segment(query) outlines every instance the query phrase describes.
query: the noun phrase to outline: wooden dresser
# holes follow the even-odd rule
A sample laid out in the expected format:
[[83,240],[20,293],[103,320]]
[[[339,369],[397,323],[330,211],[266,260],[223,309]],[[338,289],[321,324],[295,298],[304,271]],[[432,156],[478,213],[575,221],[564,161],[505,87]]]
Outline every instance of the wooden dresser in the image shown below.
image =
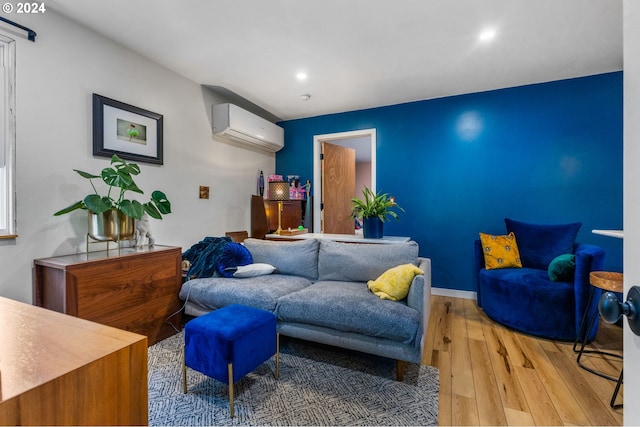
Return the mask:
[[102,325],[8,299],[0,297],[0,425],[146,425],[148,421],[147,342],[144,336]]
[[[302,214],[303,204],[303,200],[289,200],[285,201],[282,201],[281,222],[281,229],[297,229],[298,226],[302,225],[303,219]],[[266,200],[264,201],[268,224],[269,231],[275,231],[278,227],[278,201]]]
[[[150,247],[121,249],[120,254],[116,250],[69,255],[35,260],[34,305],[148,336],[149,346],[176,333],[175,329],[165,321],[168,316],[180,310],[181,302],[178,297],[181,284],[181,247],[156,246]],[[180,313],[170,320],[180,330],[182,319]]]

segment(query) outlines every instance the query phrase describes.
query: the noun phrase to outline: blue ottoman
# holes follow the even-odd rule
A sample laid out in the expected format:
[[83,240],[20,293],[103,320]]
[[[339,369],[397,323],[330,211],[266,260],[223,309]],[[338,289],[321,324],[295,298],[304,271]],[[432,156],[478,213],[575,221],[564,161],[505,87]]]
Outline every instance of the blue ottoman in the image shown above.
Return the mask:
[[229,385],[230,416],[234,418],[234,403],[233,384],[238,381],[274,355],[276,356],[276,368],[275,377],[278,378],[279,362],[279,337],[276,326],[276,315],[264,310],[235,304],[214,311],[189,321],[184,328],[184,339],[183,390],[187,393],[186,367],[189,367],[217,380]]

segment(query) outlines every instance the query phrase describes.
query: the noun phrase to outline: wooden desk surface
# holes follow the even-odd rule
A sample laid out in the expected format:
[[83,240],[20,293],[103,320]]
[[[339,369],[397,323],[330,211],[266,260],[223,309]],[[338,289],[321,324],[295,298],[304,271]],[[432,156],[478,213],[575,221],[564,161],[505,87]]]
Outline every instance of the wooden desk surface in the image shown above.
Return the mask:
[[[25,424],[116,424],[123,420],[125,424],[145,424],[147,420],[147,337],[0,297],[0,424],[14,424],[16,419]],[[118,409],[122,414],[99,413],[106,409]],[[94,399],[89,396],[94,388],[102,391]],[[143,412],[133,406],[143,406]],[[113,391],[117,396],[108,396]]]

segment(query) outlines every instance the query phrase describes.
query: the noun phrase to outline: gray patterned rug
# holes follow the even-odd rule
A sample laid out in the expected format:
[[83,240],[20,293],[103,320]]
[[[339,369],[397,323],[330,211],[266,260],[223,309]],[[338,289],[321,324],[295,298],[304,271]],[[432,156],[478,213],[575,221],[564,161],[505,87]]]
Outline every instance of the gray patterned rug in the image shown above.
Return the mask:
[[181,371],[183,334],[177,334],[149,348],[149,425],[194,426],[217,425],[437,425],[439,372],[435,367],[407,364],[404,382],[394,380],[395,364],[393,360],[283,337],[281,341],[280,380],[274,379],[275,361],[271,359],[235,384],[235,418],[230,419],[226,385],[188,368],[187,375],[189,394],[183,394]]

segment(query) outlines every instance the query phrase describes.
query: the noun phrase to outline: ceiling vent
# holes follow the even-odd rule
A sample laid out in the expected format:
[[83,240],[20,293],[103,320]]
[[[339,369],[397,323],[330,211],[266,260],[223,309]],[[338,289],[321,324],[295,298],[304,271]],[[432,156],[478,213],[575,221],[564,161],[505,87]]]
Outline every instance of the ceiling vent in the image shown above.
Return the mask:
[[213,133],[218,136],[240,143],[256,147],[273,152],[278,151],[284,147],[284,132],[283,128],[233,104],[227,103],[221,104],[213,105]]

